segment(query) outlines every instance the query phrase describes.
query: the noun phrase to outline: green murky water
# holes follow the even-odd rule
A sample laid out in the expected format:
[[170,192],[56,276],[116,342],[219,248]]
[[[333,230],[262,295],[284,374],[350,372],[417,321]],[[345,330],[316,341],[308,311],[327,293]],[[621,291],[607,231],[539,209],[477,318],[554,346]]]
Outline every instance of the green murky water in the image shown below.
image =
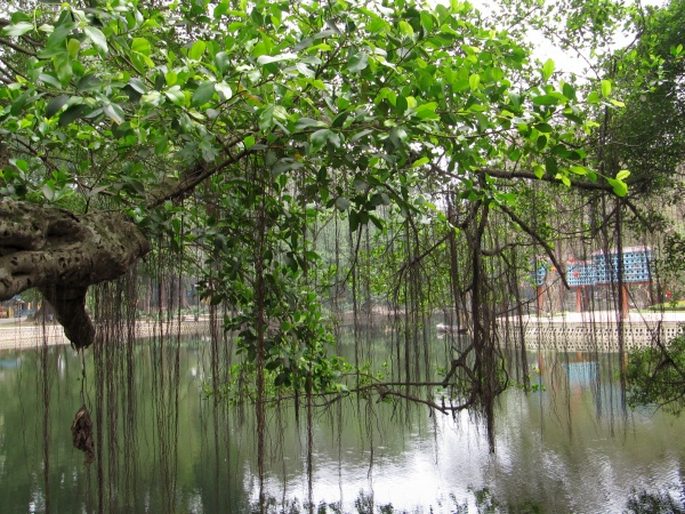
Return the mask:
[[[432,416],[424,409],[348,399],[328,410],[315,411],[312,492],[310,499],[306,466],[306,428],[303,412],[297,422],[290,402],[268,410],[266,487],[273,512],[294,512],[307,501],[328,512],[624,512],[634,491],[670,495],[675,505],[682,505],[685,479],[685,420],[649,410],[624,411],[616,381],[616,356],[575,354],[529,355],[539,392],[525,394],[515,387],[502,396],[496,419],[496,454],[490,454],[483,425],[467,413],[452,416]],[[112,401],[103,412],[95,409],[95,377],[91,353],[85,357],[86,381],[82,389],[82,359],[69,348],[50,348],[43,363],[40,351],[0,352],[0,511],[4,514],[31,512],[164,512],[197,513],[251,512],[257,497],[255,428],[250,407],[216,405],[202,392],[211,370],[207,343],[183,343],[178,351],[178,387],[169,387],[168,366],[176,366],[173,349],[162,350],[150,342],[137,345],[130,376],[124,360],[118,361],[115,381],[102,381],[103,395]],[[107,427],[95,441],[105,450],[101,465],[84,466],[84,455],[72,447],[70,426],[75,412],[85,401],[95,422]],[[130,396],[122,393],[130,377]],[[164,369],[157,366],[164,353]],[[48,387],[44,389],[43,364]]]

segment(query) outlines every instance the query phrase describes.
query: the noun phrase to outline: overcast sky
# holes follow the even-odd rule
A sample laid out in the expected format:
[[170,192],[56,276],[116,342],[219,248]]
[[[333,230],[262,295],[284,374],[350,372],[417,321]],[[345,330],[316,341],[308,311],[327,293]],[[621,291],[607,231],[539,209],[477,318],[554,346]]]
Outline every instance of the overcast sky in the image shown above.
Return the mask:
[[[543,62],[550,58],[555,62],[556,70],[565,73],[574,73],[580,78],[587,76],[587,62],[580,56],[573,52],[567,52],[545,39],[542,34],[535,32],[531,32],[530,39],[535,49],[533,54]],[[492,12],[498,8],[499,4],[498,0],[469,0],[469,2],[485,14]],[[624,33],[616,35],[614,47],[618,49],[628,44],[632,41],[632,35]],[[666,4],[668,0],[641,0],[640,2],[643,6],[654,5],[661,6]],[[429,3],[441,3],[448,6],[451,0],[429,0]],[[635,2],[628,0],[631,4]],[[584,56],[589,59],[589,55]]]

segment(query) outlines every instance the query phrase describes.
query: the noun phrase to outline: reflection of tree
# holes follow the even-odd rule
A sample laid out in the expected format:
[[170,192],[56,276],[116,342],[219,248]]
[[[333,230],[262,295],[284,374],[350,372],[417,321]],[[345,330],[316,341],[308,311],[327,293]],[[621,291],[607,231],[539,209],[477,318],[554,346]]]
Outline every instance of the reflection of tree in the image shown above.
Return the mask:
[[[43,505],[47,489],[51,512],[97,512],[99,488],[109,491],[107,484],[117,484],[119,496],[105,498],[105,512],[143,512],[148,508],[161,513],[162,488],[159,465],[159,436],[150,416],[155,406],[151,395],[153,351],[149,345],[136,348],[135,407],[137,411],[135,437],[125,441],[125,415],[127,411],[123,395],[116,394],[119,414],[101,421],[106,423],[102,440],[105,484],[98,484],[96,465],[84,466],[82,453],[72,447],[70,428],[74,413],[82,403],[80,388],[81,366],[80,357],[66,348],[49,348],[45,358],[49,387],[49,406],[44,404],[41,389],[35,385],[42,368],[40,351],[25,351],[20,354],[8,352],[0,354],[0,359],[16,362],[20,358],[20,366],[15,369],[5,368],[0,383],[0,492],[3,513],[22,512],[38,497]],[[211,403],[202,399],[197,381],[188,383],[184,378],[179,405],[177,459],[175,469],[179,486],[173,501],[174,509],[185,511],[184,502],[199,501],[206,512],[234,512],[245,500],[241,481],[242,453],[235,451],[229,457],[229,449],[235,446],[230,433],[233,429],[230,423],[219,422],[219,447],[215,446],[214,429],[208,418],[212,415]],[[94,391],[94,358],[86,360],[86,395],[94,421],[97,409],[92,403]],[[203,354],[181,349],[180,373],[187,378],[190,366],[202,365]],[[46,450],[49,457],[49,485],[45,487],[42,473]],[[42,412],[48,413],[49,437],[44,442]],[[127,451],[133,460],[127,461]],[[227,420],[226,411],[219,405]]]
[[[0,399],[4,420],[2,430],[3,440],[0,449],[4,457],[4,475],[0,481],[0,495],[3,499],[3,512],[25,512],[27,507],[38,498],[44,507],[46,489],[50,491],[50,506],[54,512],[71,511],[74,507],[74,499],[84,498],[87,471],[82,466],[82,458],[79,454],[73,459],[68,456],[71,452],[70,417],[73,412],[71,406],[65,409],[65,405],[76,405],[78,398],[75,389],[58,384],[58,360],[64,349],[51,349],[45,357],[49,384],[53,389],[50,395],[50,404],[45,406],[40,388],[36,387],[35,378],[41,376],[41,356],[39,352],[21,352],[21,366],[6,373],[0,384]],[[42,474],[45,448],[51,454],[49,484],[45,487]],[[49,426],[53,428],[46,441],[43,437],[43,420],[37,413],[47,412]],[[6,355],[18,358],[19,354],[6,353]],[[70,477],[63,484],[62,477]],[[65,371],[69,374],[69,362]]]

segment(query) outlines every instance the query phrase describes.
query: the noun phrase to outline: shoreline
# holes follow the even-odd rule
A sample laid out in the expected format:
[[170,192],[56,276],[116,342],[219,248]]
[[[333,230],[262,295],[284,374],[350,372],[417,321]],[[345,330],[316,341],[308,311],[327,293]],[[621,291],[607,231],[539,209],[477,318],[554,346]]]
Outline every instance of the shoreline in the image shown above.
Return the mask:
[[[69,341],[64,335],[63,327],[57,323],[35,323],[20,319],[18,320],[0,320],[0,351],[10,351],[35,350],[45,345],[49,346],[70,345]],[[556,327],[594,325],[615,325],[617,315],[612,311],[599,311],[593,314],[569,312],[545,316],[523,316],[522,321],[528,329],[538,328],[533,330],[536,340],[540,330],[550,330]],[[179,327],[181,336],[207,335],[209,331],[209,320],[206,316],[197,320],[188,317],[181,319],[176,319],[160,322],[145,320],[137,320],[135,330],[137,339],[149,338],[162,334],[167,337],[175,336]],[[678,327],[685,324],[685,311],[675,311],[652,312],[648,311],[631,311],[626,321],[628,328],[632,325],[647,328],[651,325],[659,326],[663,323]],[[449,331],[449,326],[439,323],[436,328],[440,331]],[[555,340],[561,334],[556,334]]]
[[[66,338],[62,325],[55,323],[35,324],[31,322],[24,322],[20,321],[16,323],[0,323],[0,351],[12,351],[33,350],[43,347],[44,345],[51,346],[70,345],[70,341]],[[203,335],[209,332],[209,319],[202,318],[197,321],[184,319],[179,321],[178,319],[161,322],[140,320],[136,322],[136,339],[149,338],[163,333],[167,337],[175,336],[179,327],[181,336]]]

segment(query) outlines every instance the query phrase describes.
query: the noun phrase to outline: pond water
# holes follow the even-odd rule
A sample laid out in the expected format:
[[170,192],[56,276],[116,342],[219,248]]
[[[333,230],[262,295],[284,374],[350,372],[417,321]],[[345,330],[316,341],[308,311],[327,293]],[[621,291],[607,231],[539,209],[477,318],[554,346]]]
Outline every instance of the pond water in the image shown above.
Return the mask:
[[[684,505],[685,421],[650,409],[627,410],[622,407],[615,355],[549,353],[528,355],[538,391],[527,394],[515,387],[503,394],[496,413],[496,452],[491,455],[483,423],[466,412],[455,416],[432,415],[424,408],[349,399],[314,413],[311,498],[306,463],[307,430],[303,408],[297,421],[290,402],[268,408],[266,489],[272,512],[297,512],[309,500],[316,506],[315,512],[577,512],[582,513],[623,512],[640,502],[658,502],[666,513]],[[211,367],[207,342],[185,342],[176,350],[144,341],[131,350],[134,361],[119,360],[110,378],[96,377],[91,353],[82,358],[67,347],[53,347],[44,351],[0,352],[0,511],[4,514],[32,512],[122,512],[237,513],[254,511],[258,490],[256,475],[256,434],[251,408],[217,403],[205,393]],[[71,424],[75,413],[83,403],[90,407],[93,421],[107,427],[95,440],[104,453],[99,465],[84,466],[84,454],[72,447]],[[98,378],[104,409],[95,408]],[[178,381],[168,372],[178,366]]]

